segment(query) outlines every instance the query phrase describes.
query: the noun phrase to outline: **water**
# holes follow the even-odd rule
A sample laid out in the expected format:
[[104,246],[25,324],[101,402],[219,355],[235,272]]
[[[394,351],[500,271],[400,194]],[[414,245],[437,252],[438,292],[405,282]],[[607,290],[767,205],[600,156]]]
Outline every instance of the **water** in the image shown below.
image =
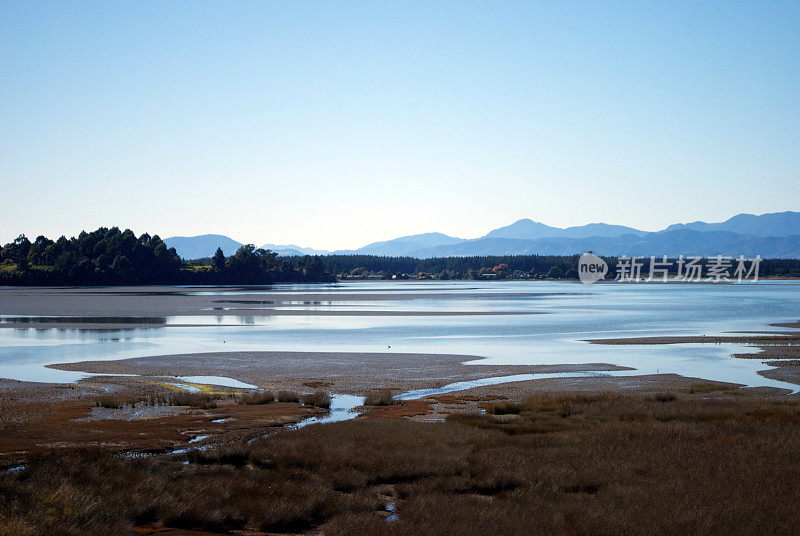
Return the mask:
[[[597,284],[589,286],[564,282],[350,282],[321,285],[281,285],[243,289],[182,289],[182,294],[217,295],[226,300],[245,294],[258,294],[258,304],[223,303],[226,308],[257,307],[273,308],[274,316],[258,316],[246,310],[221,310],[219,315],[187,315],[160,317],[125,317],[125,330],[74,329],[58,316],[44,328],[0,328],[0,377],[32,381],[71,382],[91,375],[45,368],[44,364],[199,352],[277,350],[454,353],[484,357],[483,364],[542,364],[603,362],[636,368],[631,374],[672,373],[743,384],[794,388],[789,384],[764,378],[756,373],[768,367],[757,359],[733,359],[729,354],[756,351],[745,346],[723,345],[609,346],[587,344],[583,339],[655,335],[711,335],[740,330],[774,329],[768,324],[799,319],[800,283],[792,281],[771,281],[738,285],[687,284]],[[478,312],[479,316],[369,316],[370,311],[437,313]],[[324,299],[282,300],[279,294],[312,295],[328,294]],[[304,316],[279,315],[280,311],[300,308]],[[320,316],[316,312],[347,311],[349,316]],[[0,326],[15,319],[0,312]],[[418,299],[401,299],[408,292],[422,296]],[[492,315],[496,312],[541,314]],[[472,293],[490,294],[475,298]],[[373,299],[376,293],[387,299]]]
[[218,386],[247,389],[257,389],[257,386],[239,381],[232,378],[217,376],[181,376],[176,378],[183,382],[194,384]]
[[25,465],[18,465],[20,466],[15,466],[7,469],[3,472],[9,474],[17,473],[23,471],[28,467]]
[[[477,387],[506,383],[539,379],[556,378],[599,377],[639,375],[643,373],[636,371],[620,371],[602,372],[587,371],[583,372],[561,373],[537,373],[490,377],[468,381],[456,382],[437,388],[422,389],[409,391],[393,396],[397,400],[416,400],[432,396],[455,392]],[[365,403],[365,397],[332,393],[330,413],[325,415],[309,417],[290,427],[295,429],[304,427],[311,424],[320,424],[350,420],[355,418],[362,413],[358,410]]]
[[201,389],[197,386],[184,384],[182,383],[166,382],[166,384],[176,388],[180,390],[185,391],[191,393],[200,393]]
[[386,504],[385,509],[390,514],[383,520],[386,522],[394,522],[399,520],[399,517],[396,511],[396,502],[392,501]]
[[330,409],[328,413],[323,415],[311,417],[303,420],[292,426],[291,428],[301,428],[313,424],[319,424],[344,421],[355,418],[359,414],[355,408],[364,405],[365,397],[343,394],[332,394]]
[[180,455],[195,451],[204,451],[209,449],[212,445],[205,445],[207,446],[193,447],[189,447],[173,450],[166,453],[168,455]]

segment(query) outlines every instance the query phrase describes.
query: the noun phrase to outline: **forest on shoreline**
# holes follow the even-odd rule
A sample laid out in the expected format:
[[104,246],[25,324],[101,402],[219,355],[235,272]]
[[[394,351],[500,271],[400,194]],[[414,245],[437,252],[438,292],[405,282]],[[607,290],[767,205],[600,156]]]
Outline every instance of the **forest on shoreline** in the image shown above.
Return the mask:
[[280,258],[273,252],[248,245],[243,246],[233,255],[226,257],[219,249],[208,265],[197,265],[182,260],[174,248],[169,248],[158,235],[143,234],[137,237],[132,231],[114,227],[98,229],[69,239],[63,236],[55,241],[41,235],[32,242],[23,234],[0,249],[0,285],[42,286],[59,285],[134,285],[157,284],[265,284],[284,282],[322,282],[335,280],[334,276],[326,271],[320,259],[312,257],[294,259]]
[[[544,255],[508,255],[428,258],[422,259],[411,257],[388,257],[364,255],[330,255],[320,257],[325,271],[336,275],[340,279],[438,279],[442,280],[523,279],[578,280],[578,254],[566,256]],[[759,278],[800,278],[800,259],[760,259]],[[614,279],[617,274],[620,257],[603,257],[608,266],[607,280]],[[650,258],[640,259],[642,276],[646,278],[650,271]],[[669,275],[678,276],[678,260],[670,257]],[[704,274],[714,258],[703,258],[698,263]],[[732,276],[736,263],[735,259],[730,271]],[[303,257],[284,257],[295,261]],[[662,258],[656,257],[656,263],[660,262]]]
[[[181,259],[174,248],[169,248],[158,235],[143,234],[137,237],[132,231],[112,227],[86,232],[69,239],[63,236],[54,241],[41,235],[32,242],[23,234],[0,249],[0,285],[38,286],[77,285],[141,285],[174,284],[191,285],[331,282],[340,279],[437,279],[441,280],[520,279],[577,279],[578,255],[564,256],[540,255],[509,255],[435,258],[389,257],[366,255],[340,255],[280,257],[274,252],[245,245],[228,257],[219,248],[213,257],[188,261]],[[759,268],[759,278],[800,278],[800,259],[762,259]],[[606,279],[612,279],[617,272],[618,258],[604,257],[609,267]],[[642,269],[643,277],[649,272],[650,259],[644,258]],[[701,263],[704,267],[710,260],[705,259]],[[670,273],[675,276],[674,266]]]

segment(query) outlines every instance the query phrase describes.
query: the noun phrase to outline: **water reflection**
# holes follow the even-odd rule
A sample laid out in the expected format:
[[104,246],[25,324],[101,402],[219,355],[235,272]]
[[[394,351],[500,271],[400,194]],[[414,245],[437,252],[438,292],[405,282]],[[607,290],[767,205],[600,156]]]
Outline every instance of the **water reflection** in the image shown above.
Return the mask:
[[[218,314],[130,317],[58,317],[1,315],[0,327],[0,377],[38,381],[74,381],[87,375],[43,368],[44,364],[203,352],[290,350],[297,351],[400,352],[451,353],[485,357],[488,364],[539,364],[604,362],[637,368],[640,373],[668,372],[751,385],[773,384],[756,373],[768,367],[759,360],[732,359],[729,354],[755,351],[748,347],[728,345],[692,345],[609,347],[587,344],[581,340],[619,336],[720,334],[732,331],[767,329],[770,322],[797,320],[800,283],[772,281],[749,285],[591,285],[550,282],[341,283],[326,285],[276,285],[272,287],[186,288],[179,292],[215,295],[263,293],[264,307],[303,308],[311,314],[266,316],[225,309]],[[371,311],[547,312],[541,315],[431,316],[372,316]],[[283,300],[269,296],[287,292],[312,294],[335,293],[335,299]],[[364,311],[354,316],[315,316],[314,311],[337,311],[351,309]],[[414,291],[423,297],[413,300],[390,299],[393,293]],[[381,300],[357,297],[382,292]],[[77,329],[75,322],[86,322],[89,329]],[[432,297],[447,292],[461,297]]]
[[313,424],[319,424],[335,422],[339,422],[355,418],[359,414],[356,408],[364,404],[365,397],[345,394],[332,394],[330,409],[328,413],[320,416],[316,416],[305,419],[290,427],[294,429],[301,428]]
[[0,324],[162,324],[166,324],[168,318],[164,317],[141,317],[93,316],[27,316],[5,315],[0,317]]

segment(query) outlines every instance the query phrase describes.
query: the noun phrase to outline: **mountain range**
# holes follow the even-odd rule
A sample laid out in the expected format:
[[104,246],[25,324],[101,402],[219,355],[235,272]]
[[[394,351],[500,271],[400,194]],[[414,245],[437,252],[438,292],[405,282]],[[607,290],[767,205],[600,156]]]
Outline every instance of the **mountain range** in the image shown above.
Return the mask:
[[[563,228],[554,227],[527,219],[519,220],[510,225],[493,230],[482,237],[471,239],[458,238],[439,233],[427,233],[400,237],[390,240],[372,243],[355,250],[326,251],[292,245],[266,244],[260,247],[274,251],[281,255],[300,255],[355,254],[389,256],[408,256],[422,258],[450,256],[517,255],[539,254],[544,255],[568,255],[590,251],[606,256],[632,255],[697,255],[704,256],[723,255],[774,258],[800,258],[800,212],[787,211],[760,215],[740,214],[720,223],[697,222],[673,224],[661,231],[649,232],[624,226],[599,223]],[[219,246],[227,256],[233,254],[242,244],[226,236],[213,234],[193,237],[171,237],[164,241],[186,259],[210,257]]]
[[[224,235],[212,234],[206,234],[190,237],[170,237],[163,241],[170,247],[174,247],[180,256],[185,259],[195,259],[211,257],[215,253],[217,248],[221,248],[226,257],[232,255],[244,244]],[[259,248],[271,250],[285,256],[330,254],[329,251],[306,248],[291,244],[287,245],[265,244]]]

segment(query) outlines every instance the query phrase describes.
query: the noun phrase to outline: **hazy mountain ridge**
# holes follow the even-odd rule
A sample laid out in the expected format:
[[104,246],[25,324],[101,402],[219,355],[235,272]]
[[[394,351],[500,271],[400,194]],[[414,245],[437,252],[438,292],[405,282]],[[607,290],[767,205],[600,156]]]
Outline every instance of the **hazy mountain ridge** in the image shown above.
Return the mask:
[[174,247],[180,256],[185,259],[195,259],[213,256],[217,248],[221,248],[226,256],[234,254],[243,244],[228,237],[223,235],[213,234],[208,234],[190,237],[171,237],[164,240],[165,244],[169,247]]
[[600,223],[594,223],[581,226],[576,226],[565,228],[552,227],[529,219],[522,219],[508,226],[499,228],[490,232],[482,238],[530,239],[545,238],[576,238],[599,237],[611,237],[632,234],[641,236],[648,233],[630,227]]
[[411,252],[410,256],[421,258],[452,256],[514,255],[568,255],[589,251],[600,255],[613,256],[627,255],[631,256],[690,255],[707,256],[724,255],[733,256],[744,255],[750,257],[759,255],[763,258],[800,258],[800,235],[784,237],[759,237],[722,231],[699,232],[685,229],[648,234],[644,236],[626,235],[619,237],[561,238],[541,238],[532,240],[496,238],[483,238],[467,241],[454,246],[430,248]]
[[[590,250],[602,255],[738,255],[791,258],[800,258],[800,212],[787,211],[760,215],[739,214],[723,222],[715,223],[698,222],[673,224],[661,231],[649,232],[625,226],[597,223],[565,228],[552,227],[529,219],[518,220],[510,225],[493,230],[482,237],[474,239],[462,239],[435,232],[405,236],[385,241],[375,242],[354,250],[337,250],[334,254],[355,254],[389,256],[409,256],[421,258],[446,256],[549,254],[554,255],[569,255]],[[230,255],[243,244],[222,235],[204,235],[196,237],[172,237],[165,240],[168,246],[174,247],[184,259],[211,257],[218,246],[226,255]],[[327,255],[330,251],[301,247],[293,244],[285,245],[265,244],[262,248],[274,250],[280,255]]]
[[293,244],[284,245],[270,244],[266,244],[259,247],[262,249],[274,251],[280,255],[288,256],[297,255],[326,255],[331,253],[329,250],[320,250],[308,247],[304,247]]
[[452,237],[441,233],[424,233],[422,234],[406,236],[386,241],[376,242],[355,250],[350,251],[346,250],[337,251],[336,254],[357,254],[387,256],[406,256],[411,252],[422,249],[440,246],[447,246],[457,244],[464,241],[464,239]]
[[671,231],[681,229],[686,229],[703,232],[714,231],[727,231],[741,234],[757,236],[788,236],[800,234],[800,212],[785,211],[778,213],[770,213],[757,216],[750,214],[739,214],[721,223],[708,223],[700,221],[684,224],[672,224],[664,230]]

